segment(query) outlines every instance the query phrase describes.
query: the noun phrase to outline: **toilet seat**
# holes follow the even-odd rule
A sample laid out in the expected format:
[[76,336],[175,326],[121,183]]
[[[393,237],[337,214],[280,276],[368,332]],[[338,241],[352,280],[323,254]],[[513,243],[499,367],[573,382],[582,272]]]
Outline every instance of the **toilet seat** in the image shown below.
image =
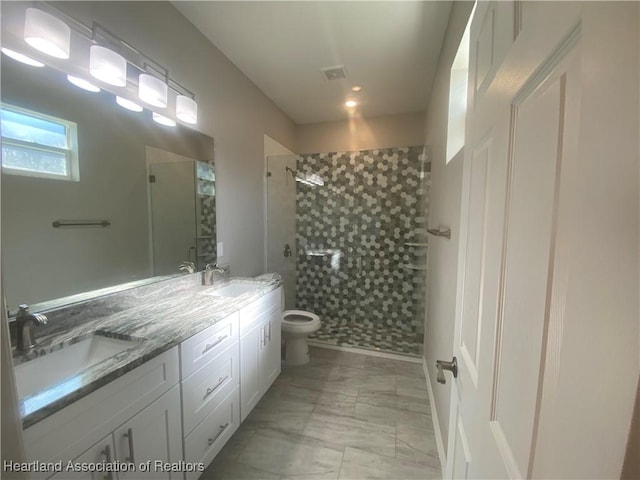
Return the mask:
[[297,310],[288,310],[283,312],[282,317],[282,328],[284,332],[298,333],[313,332],[320,328],[321,323],[319,316],[307,311]]

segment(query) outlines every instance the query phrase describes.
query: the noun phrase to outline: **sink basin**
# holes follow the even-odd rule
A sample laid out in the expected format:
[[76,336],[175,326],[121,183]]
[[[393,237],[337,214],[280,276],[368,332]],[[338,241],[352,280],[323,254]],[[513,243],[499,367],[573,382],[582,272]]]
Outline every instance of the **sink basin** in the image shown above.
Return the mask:
[[135,345],[135,341],[129,340],[123,340],[97,335],[92,335],[78,342],[67,345],[60,349],[45,355],[15,366],[15,372],[18,395],[20,399],[44,390],[74,376],[80,372]]
[[257,291],[261,289],[263,285],[257,285],[249,283],[237,282],[233,282],[217,288],[213,290],[201,293],[204,295],[219,297],[237,297],[246,293],[252,293]]

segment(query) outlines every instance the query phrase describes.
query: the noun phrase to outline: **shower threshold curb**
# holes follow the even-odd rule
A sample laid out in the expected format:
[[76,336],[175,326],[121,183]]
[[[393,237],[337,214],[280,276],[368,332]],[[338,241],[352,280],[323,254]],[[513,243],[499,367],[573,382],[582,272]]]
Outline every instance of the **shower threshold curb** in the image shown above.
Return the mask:
[[311,340],[308,340],[308,345],[321,348],[336,350],[359,354],[372,356],[396,360],[408,362],[408,363],[423,364],[422,357],[402,354],[398,354],[355,347],[330,344],[322,342]]

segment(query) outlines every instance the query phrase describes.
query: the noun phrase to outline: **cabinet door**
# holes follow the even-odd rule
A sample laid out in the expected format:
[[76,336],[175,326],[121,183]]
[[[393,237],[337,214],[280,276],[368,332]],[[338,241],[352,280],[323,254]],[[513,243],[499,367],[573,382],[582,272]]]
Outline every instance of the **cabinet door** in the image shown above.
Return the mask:
[[150,471],[144,471],[138,467],[135,472],[119,472],[118,477],[121,480],[137,478],[178,479],[183,477],[183,473],[166,471],[158,466],[155,462],[169,463],[182,461],[182,433],[180,411],[180,391],[178,385],[144,409],[114,432],[116,459],[121,462],[133,462],[137,467],[150,461]]
[[277,311],[270,315],[270,320],[265,323],[264,327],[264,336],[266,344],[262,354],[261,363],[261,379],[263,392],[266,392],[281,372],[281,341],[280,312]]
[[86,466],[92,466],[98,464],[102,465],[104,463],[108,464],[114,461],[114,451],[113,436],[110,434],[98,442],[91,447],[81,455],[71,461],[71,464],[63,463],[63,471],[55,475],[51,480],[116,480],[116,473],[108,472],[95,472],[83,471],[83,464]]
[[246,417],[259,401],[263,393],[262,389],[261,370],[260,366],[264,348],[264,325],[260,325],[247,332],[240,340],[240,394],[241,400],[240,405],[241,421],[244,421]]

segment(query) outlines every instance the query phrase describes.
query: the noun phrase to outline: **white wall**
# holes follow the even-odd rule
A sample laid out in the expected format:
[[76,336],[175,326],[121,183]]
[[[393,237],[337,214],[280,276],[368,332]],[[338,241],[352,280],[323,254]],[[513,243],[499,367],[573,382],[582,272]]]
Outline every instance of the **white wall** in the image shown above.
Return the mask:
[[446,162],[449,78],[450,69],[472,8],[472,2],[456,2],[453,7],[427,112],[425,144],[431,146],[431,173],[430,204],[428,225],[439,225],[451,227],[451,240],[434,239],[429,242],[427,280],[427,308],[424,333],[424,353],[430,376],[435,403],[431,409],[436,412],[445,448],[447,444],[448,430],[450,385],[437,384],[435,363],[436,359],[451,361],[453,347],[460,213],[460,203],[462,176],[462,153],[457,154],[448,164]]
[[299,125],[296,128],[296,148],[298,153],[311,153],[345,151],[374,149],[405,146],[422,145],[424,141],[424,112],[365,118],[359,118],[355,117],[350,120]]
[[295,131],[293,122],[279,109],[234,65],[168,2],[145,2],[65,2],[56,5],[87,23],[95,20],[167,68],[173,78],[195,93],[199,109],[198,129],[214,138],[217,188],[216,208],[218,241],[224,242],[224,255],[218,262],[231,265],[233,275],[254,275],[261,272],[264,264],[263,233],[263,153],[265,133],[289,148],[293,148]]

